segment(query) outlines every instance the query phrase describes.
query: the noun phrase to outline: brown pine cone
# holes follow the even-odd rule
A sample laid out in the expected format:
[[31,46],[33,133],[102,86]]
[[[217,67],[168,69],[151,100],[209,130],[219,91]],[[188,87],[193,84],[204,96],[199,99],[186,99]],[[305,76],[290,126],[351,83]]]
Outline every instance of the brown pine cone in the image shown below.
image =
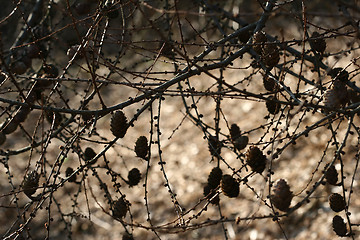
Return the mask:
[[135,186],[140,182],[141,178],[141,174],[139,170],[140,169],[134,168],[130,170],[128,174],[128,183],[130,187]]
[[119,138],[123,138],[125,135],[129,126],[128,125],[127,119],[125,115],[122,111],[119,110],[114,113],[111,119],[111,123],[110,124],[111,128],[110,129],[114,136]]
[[22,188],[25,194],[30,198],[36,191],[38,187],[39,182],[39,178],[40,176],[34,171],[30,171],[32,172],[28,173],[24,180],[24,182]]
[[66,177],[72,176],[67,180],[70,182],[76,182],[76,174],[72,175],[74,171],[71,167],[68,167],[66,170],[65,175],[66,173]]
[[222,176],[221,183],[220,182],[221,189],[224,194],[230,198],[234,198],[238,196],[240,191],[239,187],[239,183],[236,180],[236,179],[231,176],[227,174],[226,174]]
[[216,156],[215,157],[220,155],[221,151],[221,142],[217,140],[218,139],[214,136],[210,135],[208,141],[208,147],[210,152],[212,156]]
[[[93,149],[89,147],[87,147],[84,152],[84,158],[86,162],[89,162],[90,161],[97,155]],[[92,164],[96,163],[94,162],[92,163],[90,164]]]
[[347,82],[349,78],[349,74],[345,69],[341,68],[333,68],[335,69],[331,69],[328,73],[328,75],[329,75],[333,78],[334,82],[336,80],[338,80],[345,83]]
[[324,104],[326,107],[335,109],[339,108],[341,104],[340,103],[339,98],[338,100],[337,93],[332,89],[328,89],[324,94]]
[[29,107],[23,106],[19,108],[14,117],[14,121],[18,122],[19,123],[24,122],[26,119],[28,115],[31,111],[31,108]]
[[[338,178],[338,174],[334,165],[332,165],[325,173],[325,178],[327,182],[328,183],[332,185],[337,185]],[[324,167],[327,168],[328,164]]]
[[279,60],[280,60],[279,49],[276,44],[267,44],[263,46],[262,58],[266,66],[267,66],[271,69],[278,64]]
[[7,135],[13,133],[18,128],[19,122],[18,122],[13,119],[14,120],[8,121],[10,120],[5,121],[2,125],[1,128],[4,127],[2,130],[3,133]]
[[276,84],[276,83],[274,79],[269,77],[265,75],[263,77],[263,85],[266,90],[271,92],[275,90]]
[[326,47],[326,43],[325,41],[318,32],[313,32],[311,38],[320,38],[318,39],[313,39],[309,40],[311,46],[314,51],[319,53],[321,54],[325,51]]
[[127,201],[123,198],[121,198],[119,199],[113,203],[112,209],[113,215],[116,218],[121,219],[125,217],[127,213],[128,209],[128,205]]
[[232,140],[235,141],[235,139],[237,139],[241,134],[241,133],[240,129],[238,125],[234,123],[234,124],[231,125],[230,130],[230,135]]
[[256,33],[255,33],[253,37],[253,44],[254,42],[253,48],[255,52],[259,55],[262,55],[263,47],[265,42],[267,42],[267,38],[265,33],[261,31]]
[[348,93],[347,90],[346,83],[342,82],[339,80],[335,80],[334,82],[333,80],[333,85],[332,87],[336,92],[338,96],[339,101],[341,105],[341,106],[345,106],[348,102],[349,101],[349,97],[347,93]]
[[47,120],[51,125],[53,122],[54,115],[55,115],[54,126],[54,128],[57,128],[60,124],[62,121],[62,116],[59,112],[55,112],[47,111],[45,112],[45,116]]
[[335,80],[331,88],[327,90],[324,94],[324,105],[329,108],[334,109],[338,109],[346,105],[349,101],[348,91],[347,90],[346,85],[338,80]]
[[332,225],[333,229],[338,236],[343,237],[347,236],[347,227],[345,223],[344,222],[343,218],[341,216],[335,215],[332,221]]
[[247,136],[241,136],[241,132],[240,129],[237,124],[232,124],[230,129],[230,133],[231,139],[235,149],[239,150],[239,151],[243,149],[247,146],[249,140]]
[[218,167],[216,167],[212,169],[208,177],[208,186],[212,189],[216,189],[219,185],[222,178],[222,170]]
[[216,196],[215,197],[216,191],[213,189],[208,185],[206,185],[205,187],[204,185],[203,192],[204,196],[208,198],[206,199],[209,199],[211,204],[218,205],[220,200],[219,194]]
[[247,43],[251,36],[250,32],[248,31],[244,31],[242,32],[238,35],[239,42],[240,41],[242,43]]
[[281,108],[281,104],[277,102],[278,100],[275,96],[273,97],[271,97],[266,100],[266,106],[269,113],[274,115],[278,113],[279,112]]
[[140,136],[136,141],[135,146],[135,150],[136,156],[140,157],[141,158],[146,160],[146,157],[148,153],[148,142],[146,137],[144,136]]
[[344,199],[341,195],[337,193],[334,193],[330,195],[329,200],[329,204],[331,209],[336,212],[339,212],[345,209],[346,204]]
[[86,161],[88,161],[92,159],[97,155],[93,149],[89,147],[87,147],[84,152],[84,157]]
[[271,195],[271,200],[273,205],[278,209],[285,212],[288,210],[292,200],[293,196],[292,191],[290,191],[290,188],[286,181],[284,179],[280,179],[275,185],[273,189],[273,195]]
[[19,75],[23,74],[27,71],[28,67],[25,63],[26,62],[21,61],[17,61],[15,62],[14,62],[10,65],[11,71],[13,74],[17,74]]
[[246,155],[247,160],[247,164],[251,167],[252,171],[260,174],[265,170],[267,158],[266,157],[258,147],[252,146],[251,146],[247,152]]
[[234,145],[234,148],[240,151],[240,150],[244,149],[247,145],[249,141],[249,138],[246,136],[242,136],[238,137],[233,143]]

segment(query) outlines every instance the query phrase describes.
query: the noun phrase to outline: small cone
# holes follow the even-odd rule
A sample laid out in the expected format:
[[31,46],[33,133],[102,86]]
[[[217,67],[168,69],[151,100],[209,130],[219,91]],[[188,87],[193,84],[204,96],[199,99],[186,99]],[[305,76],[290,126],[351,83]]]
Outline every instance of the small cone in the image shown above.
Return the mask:
[[247,164],[251,167],[252,171],[260,174],[265,170],[267,158],[266,157],[258,147],[252,146],[251,146],[247,152],[246,155],[247,160]]
[[338,178],[338,174],[336,170],[334,165],[332,165],[325,173],[325,178],[327,182],[328,183],[332,185],[337,185]]
[[3,122],[5,123],[1,126],[5,126],[2,130],[3,133],[7,135],[13,133],[18,128],[19,124],[19,122],[18,122],[13,119],[14,120]]
[[284,179],[280,179],[274,187],[273,191],[274,193],[275,194],[271,195],[271,200],[274,206],[278,209],[285,212],[288,210],[291,203],[291,201],[293,197],[292,191],[290,191],[290,188],[286,181]]
[[319,53],[321,54],[325,51],[326,47],[326,43],[324,39],[319,37],[321,37],[321,35],[317,32],[313,32],[311,38],[320,38],[318,39],[313,39],[309,40],[311,46],[314,51]]
[[335,109],[339,109],[347,104],[349,100],[348,92],[345,83],[338,81],[340,80],[335,80],[331,88],[327,89],[325,93],[324,94],[324,105],[328,108]]
[[328,74],[329,75],[334,79],[332,80],[338,80],[345,83],[349,80],[349,73],[345,70],[342,68],[333,68],[335,69],[331,69]]
[[[57,128],[60,124],[62,121],[62,115],[58,112],[56,112],[46,111],[46,115],[45,115],[48,122],[51,124],[53,123],[53,119],[54,121],[54,129],[55,128]],[[54,119],[54,115],[55,117],[55,121]]]
[[208,198],[209,199],[211,204],[218,205],[220,200],[219,194],[215,197],[214,197],[216,193],[217,192],[208,185],[207,185],[205,186],[204,187],[203,192],[204,196]]
[[261,31],[254,34],[253,41],[254,45],[253,46],[254,51],[259,55],[263,54],[262,53],[264,44],[267,40],[266,34],[265,33]]
[[208,147],[210,152],[212,156],[219,156],[221,152],[221,142],[217,140],[218,139],[214,136],[211,136],[210,134],[208,141]]
[[24,122],[26,119],[28,115],[31,111],[31,108],[29,107],[24,106],[20,107],[18,111],[16,113],[13,120],[19,123]]
[[240,191],[239,188],[239,184],[236,180],[236,179],[231,176],[227,174],[223,175],[223,176],[220,184],[222,192],[227,196],[230,198],[234,198],[238,196]]
[[137,140],[135,144],[135,152],[137,156],[141,158],[146,159],[146,157],[148,153],[148,141],[146,137],[144,136],[140,136]]
[[263,77],[263,85],[266,90],[271,92],[275,90],[276,84],[276,82],[271,78],[265,75]]
[[130,170],[128,174],[128,183],[130,187],[135,186],[140,182],[141,178],[141,174],[139,170],[140,169],[134,168]]
[[[84,158],[86,162],[90,161],[97,155],[93,149],[89,147],[87,147],[84,152]],[[92,164],[96,163],[94,162],[92,163],[90,164]]]
[[218,167],[214,167],[216,168],[213,168],[208,177],[208,186],[212,189],[216,189],[220,184],[220,182],[222,178],[222,170]]
[[274,44],[268,44],[263,46],[262,58],[264,61],[265,65],[271,69],[279,63],[280,57],[279,52],[279,48]]
[[123,112],[121,111],[116,111],[113,115],[111,119],[110,128],[111,131],[115,137],[122,138],[124,137],[126,133],[128,128],[128,124],[127,119]]
[[278,113],[280,111],[281,105],[281,104],[277,102],[279,100],[275,97],[276,96],[272,97],[266,100],[266,106],[269,113],[274,115]]
[[72,176],[67,180],[70,182],[76,182],[76,174],[72,175],[74,171],[71,167],[68,167],[66,170],[65,175],[66,173],[66,177]]
[[337,235],[341,237],[345,237],[347,234],[347,227],[345,223],[344,222],[343,218],[341,216],[335,215],[332,221],[332,226],[334,231]]
[[249,140],[248,136],[241,136],[239,137],[233,142],[234,146],[234,148],[240,151],[240,150],[244,149],[247,145],[249,141]]
[[329,200],[329,204],[331,209],[336,212],[340,212],[345,209],[346,204],[343,198],[340,194],[336,193],[334,193],[330,195]]
[[121,219],[125,217],[127,213],[128,209],[128,205],[126,201],[122,198],[121,198],[114,202],[112,209],[113,215],[116,218]]
[[232,124],[230,128],[230,135],[232,140],[235,141],[239,136],[240,138],[241,132],[239,126],[236,124]]
[[23,186],[22,188],[25,194],[30,198],[36,191],[38,187],[39,182],[39,178],[40,176],[34,171],[30,171],[32,172],[28,173],[24,180]]

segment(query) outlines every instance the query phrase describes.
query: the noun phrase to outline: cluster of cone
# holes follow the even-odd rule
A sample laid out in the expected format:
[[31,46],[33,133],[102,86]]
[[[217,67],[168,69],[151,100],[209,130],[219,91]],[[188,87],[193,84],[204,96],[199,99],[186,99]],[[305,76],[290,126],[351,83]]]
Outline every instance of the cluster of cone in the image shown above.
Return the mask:
[[[329,196],[329,200],[328,198],[330,208],[335,212],[338,213],[346,209],[346,204],[345,200],[342,195],[338,193],[334,193]],[[338,236],[343,237],[347,236],[347,227],[342,217],[338,215],[333,216],[332,225],[334,231]],[[329,164],[328,163],[325,167],[326,171],[325,172],[325,178],[327,183],[334,186],[339,186],[338,181],[338,173],[334,165],[329,166]]]
[[254,44],[253,47],[254,51],[261,56],[261,58],[266,66],[270,69],[277,65],[280,59],[280,56],[279,49],[276,43],[272,42],[269,42],[265,32],[260,31],[256,33],[255,32],[253,39]]

